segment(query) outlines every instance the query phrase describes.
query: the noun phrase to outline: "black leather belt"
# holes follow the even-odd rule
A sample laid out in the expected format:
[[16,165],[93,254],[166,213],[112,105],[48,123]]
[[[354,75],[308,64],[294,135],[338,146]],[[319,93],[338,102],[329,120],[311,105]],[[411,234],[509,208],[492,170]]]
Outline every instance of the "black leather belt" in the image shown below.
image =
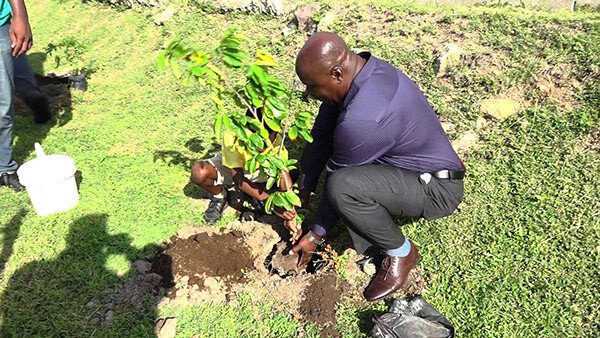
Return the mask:
[[436,172],[431,173],[432,176],[438,179],[457,180],[461,180],[464,178],[465,172],[464,170],[460,171],[445,170],[441,170]]

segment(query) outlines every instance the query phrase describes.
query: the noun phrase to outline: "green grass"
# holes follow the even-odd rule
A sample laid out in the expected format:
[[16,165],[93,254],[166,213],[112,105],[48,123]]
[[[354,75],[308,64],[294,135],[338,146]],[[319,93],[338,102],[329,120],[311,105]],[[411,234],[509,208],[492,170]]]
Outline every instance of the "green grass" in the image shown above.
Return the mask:
[[[421,87],[438,113],[456,125],[452,138],[476,126],[480,99],[517,89],[530,104],[518,114],[502,122],[493,121],[478,132],[482,141],[464,160],[469,172],[464,202],[457,214],[435,222],[420,221],[403,228],[421,247],[423,270],[436,275],[424,297],[453,322],[460,337],[486,337],[591,336],[598,330],[599,221],[599,154],[588,149],[596,141],[589,137],[598,126],[600,16],[593,13],[559,15],[509,8],[431,8],[413,4],[397,6],[388,1],[378,1],[379,7],[359,5],[341,13],[334,27],[353,47],[366,49],[401,68]],[[156,71],[155,61],[161,47],[173,37],[184,35],[203,46],[214,46],[227,26],[237,27],[253,38],[253,43],[272,52],[283,64],[281,76],[292,81],[294,56],[306,38],[300,34],[281,36],[286,18],[181,10],[161,28],[153,25],[149,10],[114,10],[107,6],[70,1],[32,0],[28,4],[36,44],[30,55],[37,72],[52,70],[55,61],[44,56],[44,47],[71,35],[90,48],[80,58],[94,70],[87,93],[72,92],[71,103],[54,125],[36,126],[30,117],[15,117],[15,158],[22,162],[32,157],[34,141],[41,141],[47,152],[71,154],[81,172],[80,205],[67,213],[37,218],[26,195],[0,188],[1,263],[5,263],[0,284],[0,336],[153,336],[153,320],[159,315],[177,316],[180,336],[295,336],[300,324],[267,304],[254,304],[242,296],[239,307],[204,305],[166,310],[160,314],[150,303],[144,311],[124,309],[117,312],[117,323],[105,329],[88,325],[84,318],[94,310],[84,306],[92,297],[126,278],[129,270],[128,261],[148,252],[183,226],[201,223],[205,202],[197,198],[200,191],[189,186],[189,164],[214,152],[211,128],[212,105],[199,87],[182,87],[169,74]],[[566,108],[536,89],[534,78],[547,67],[564,63],[581,86],[574,90],[573,108]],[[447,40],[459,40],[465,50],[465,62],[452,71],[442,84],[431,69],[436,47]],[[347,337],[365,336],[370,315],[384,309],[380,304],[370,308],[342,307],[338,314],[340,331]],[[500,73],[481,73],[467,62],[487,54],[503,69]],[[370,16],[391,14],[396,20],[383,31],[378,23],[368,24]],[[315,329],[309,326],[304,329],[310,337]],[[450,35],[447,27],[461,27]]]

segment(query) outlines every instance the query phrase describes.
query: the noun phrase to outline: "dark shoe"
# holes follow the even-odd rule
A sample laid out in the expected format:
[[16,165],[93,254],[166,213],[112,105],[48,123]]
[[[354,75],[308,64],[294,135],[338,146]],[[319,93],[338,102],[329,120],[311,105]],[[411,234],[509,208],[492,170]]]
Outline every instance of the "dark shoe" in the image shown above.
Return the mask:
[[204,216],[204,220],[209,224],[213,224],[219,220],[222,216],[223,212],[227,206],[227,202],[226,199],[218,198],[211,196],[209,205],[205,212]]
[[0,173],[0,186],[7,186],[12,188],[17,192],[25,190],[25,188],[20,182],[17,174],[15,173],[10,174],[6,173],[2,173],[1,175]]
[[380,268],[363,293],[364,297],[369,301],[374,301],[382,298],[396,291],[402,287],[410,270],[416,266],[418,255],[418,251],[415,245],[411,241],[411,249],[408,256],[402,257],[387,256],[384,258]]

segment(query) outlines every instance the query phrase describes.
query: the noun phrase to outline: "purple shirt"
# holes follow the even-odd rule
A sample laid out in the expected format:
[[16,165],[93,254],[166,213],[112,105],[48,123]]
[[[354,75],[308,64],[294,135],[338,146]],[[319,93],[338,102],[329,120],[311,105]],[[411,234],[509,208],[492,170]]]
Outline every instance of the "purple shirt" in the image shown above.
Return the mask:
[[[395,67],[365,52],[359,55],[368,60],[354,79],[343,102],[335,105],[323,103],[320,108],[313,127],[312,134],[314,141],[306,146],[301,159],[301,165],[304,176],[304,188],[312,192],[316,189],[319,177],[325,167],[329,175],[341,168],[372,164],[384,164],[416,172],[433,172],[445,169],[452,170],[462,170],[463,166],[442,128],[437,116],[418,87],[403,73]],[[339,220],[339,216],[329,202],[326,191],[322,194],[314,229],[315,233],[322,236]]]

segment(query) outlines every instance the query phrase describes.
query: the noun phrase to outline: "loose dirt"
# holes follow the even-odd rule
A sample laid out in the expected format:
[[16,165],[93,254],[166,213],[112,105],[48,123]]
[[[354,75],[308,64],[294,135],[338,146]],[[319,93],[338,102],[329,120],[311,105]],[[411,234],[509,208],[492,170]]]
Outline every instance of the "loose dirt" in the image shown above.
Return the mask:
[[[204,303],[218,303],[237,306],[236,294],[243,292],[257,302],[267,301],[274,305],[276,311],[285,312],[294,318],[317,324],[321,328],[323,337],[340,337],[336,324],[336,307],[342,302],[349,302],[356,306],[367,305],[360,294],[376,269],[375,265],[369,264],[361,268],[355,262],[364,257],[349,249],[340,255],[346,259],[332,258],[331,252],[323,253],[320,260],[323,267],[313,274],[295,270],[299,255],[288,255],[287,233],[279,221],[270,222],[275,225],[254,222],[234,222],[221,229],[210,227],[187,227],[182,229],[159,248],[152,257],[134,262],[131,266],[138,272],[123,283],[105,291],[86,304],[93,312],[87,319],[92,325],[109,326],[120,309],[129,306],[139,309],[151,306],[159,308]],[[426,280],[417,268],[410,273],[406,288],[393,295],[399,297],[407,293],[421,293],[426,284]],[[334,271],[335,265],[337,271],[344,270],[344,278]]]
[[175,285],[174,276],[188,276],[188,285],[196,285],[201,288],[205,287],[203,281],[208,277],[219,277],[227,287],[234,283],[242,283],[248,281],[243,272],[254,269],[253,262],[249,248],[240,240],[243,235],[240,231],[232,231],[222,234],[214,234],[200,233],[185,239],[176,237],[162,250],[154,258],[151,271],[163,276],[163,286],[170,287]]
[[342,337],[336,327],[336,306],[340,301],[343,293],[351,291],[350,286],[347,282],[337,277],[334,272],[329,271],[315,278],[312,282],[306,289],[304,293],[304,298],[299,307],[299,314],[306,320],[321,325],[322,329],[321,333],[322,337]]

